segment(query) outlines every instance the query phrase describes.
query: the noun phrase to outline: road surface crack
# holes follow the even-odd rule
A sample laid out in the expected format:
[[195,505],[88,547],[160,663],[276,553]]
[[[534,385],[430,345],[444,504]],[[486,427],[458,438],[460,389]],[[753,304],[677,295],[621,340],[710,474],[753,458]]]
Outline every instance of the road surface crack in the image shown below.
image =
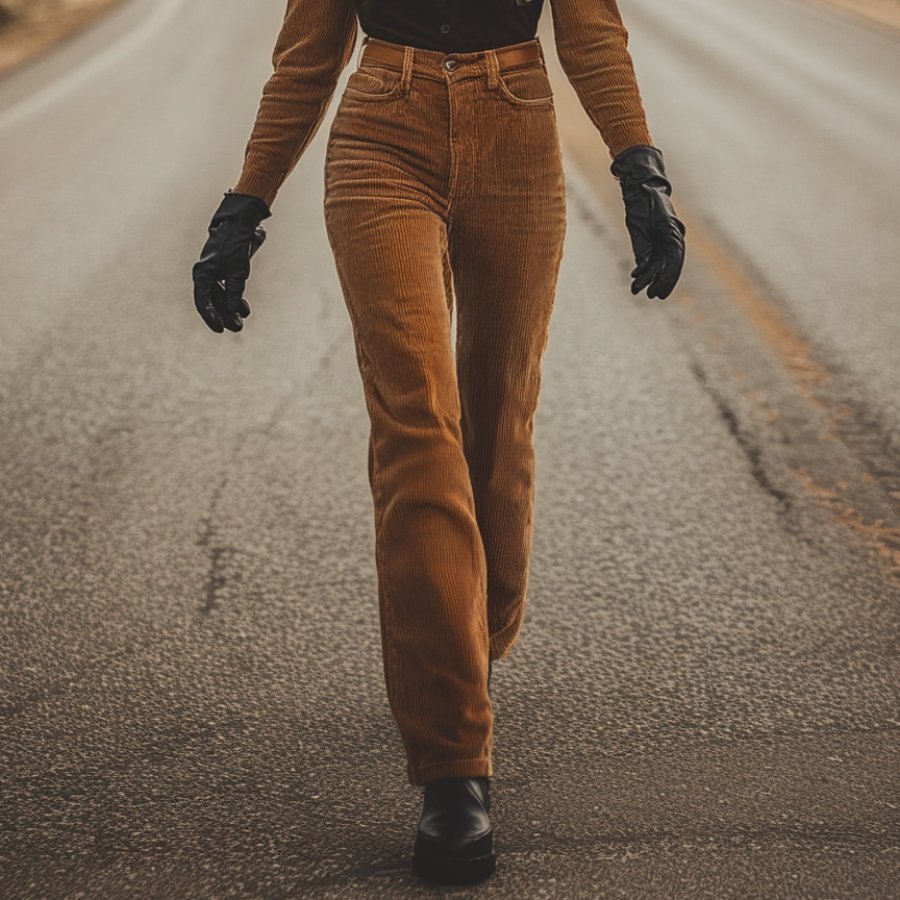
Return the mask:
[[[201,520],[202,530],[195,543],[207,552],[209,561],[201,613],[207,615],[217,607],[230,580],[229,569],[239,551],[237,547],[220,539],[218,523],[220,503],[229,485],[230,477],[227,473],[221,479],[210,496],[207,513]],[[262,426],[249,428],[242,432],[235,441],[231,456],[232,460],[238,457],[251,436],[256,434],[268,439],[276,425],[284,415],[290,403],[295,399],[297,384],[292,383],[289,390],[276,406],[270,416]]]
[[706,372],[697,360],[691,360],[691,370],[700,386],[713,402],[720,417],[748,462],[750,472],[757,485],[776,502],[779,514],[785,515],[792,510],[792,498],[788,493],[775,485],[770,478],[763,462],[763,455],[760,447],[741,426],[737,415],[724,396],[714,389],[708,380]]
[[204,602],[200,609],[203,614],[208,614],[217,607],[222,592],[228,584],[227,568],[237,554],[237,547],[219,542],[215,520],[219,503],[228,483],[228,475],[222,478],[211,496],[208,514],[202,519],[203,529],[197,541],[197,545],[205,549],[209,556],[209,564],[204,595]]

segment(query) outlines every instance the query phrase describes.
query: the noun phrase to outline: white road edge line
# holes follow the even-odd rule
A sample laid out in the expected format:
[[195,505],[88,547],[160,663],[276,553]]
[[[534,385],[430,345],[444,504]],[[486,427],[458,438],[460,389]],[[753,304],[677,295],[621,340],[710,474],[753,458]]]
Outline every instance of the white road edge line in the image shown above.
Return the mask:
[[159,6],[130,32],[92,58],[29,96],[0,112],[0,130],[7,128],[65,96],[132,52],[162,28],[186,0],[164,0]]

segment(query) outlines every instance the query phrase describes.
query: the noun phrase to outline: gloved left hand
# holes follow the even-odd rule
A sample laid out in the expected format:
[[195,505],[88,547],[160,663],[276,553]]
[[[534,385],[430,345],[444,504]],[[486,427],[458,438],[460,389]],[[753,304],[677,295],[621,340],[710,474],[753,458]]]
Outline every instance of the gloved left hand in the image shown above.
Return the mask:
[[669,296],[681,274],[685,252],[684,237],[686,229],[683,222],[677,217],[670,199],[672,188],[666,174],[662,154],[659,149],[648,145],[638,145],[627,149],[614,157],[610,170],[619,181],[625,208],[625,222],[632,242],[636,266],[630,274],[633,279],[630,292],[637,294],[646,286],[648,298],[664,300]]
[[250,259],[267,237],[259,222],[272,216],[268,206],[260,197],[228,191],[214,214],[208,229],[208,238],[197,261],[192,268],[195,307],[208,326],[218,334],[227,329],[233,332],[242,331],[244,318],[250,315],[250,306],[242,295],[250,272]]

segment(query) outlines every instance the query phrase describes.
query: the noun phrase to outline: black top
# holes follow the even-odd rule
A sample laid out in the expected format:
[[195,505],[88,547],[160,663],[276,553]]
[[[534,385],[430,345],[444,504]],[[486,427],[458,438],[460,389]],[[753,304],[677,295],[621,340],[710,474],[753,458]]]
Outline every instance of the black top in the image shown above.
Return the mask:
[[534,39],[543,6],[543,0],[506,0],[354,0],[361,29],[366,35],[395,43],[444,52],[466,52],[495,48]]

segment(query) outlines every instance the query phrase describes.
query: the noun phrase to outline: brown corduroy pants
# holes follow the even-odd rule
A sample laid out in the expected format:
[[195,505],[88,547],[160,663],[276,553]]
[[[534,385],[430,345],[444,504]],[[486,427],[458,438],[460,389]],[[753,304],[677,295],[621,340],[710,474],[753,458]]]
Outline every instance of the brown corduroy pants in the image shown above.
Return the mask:
[[[523,621],[533,529],[534,470],[533,425],[540,387],[540,363],[547,341],[566,227],[565,183],[552,91],[542,56],[507,67],[504,49],[449,54],[365,38],[362,55],[341,97],[327,138],[324,220],[350,318],[370,424],[368,468],[375,513],[375,547],[383,660],[388,699],[406,749],[408,780],[414,786],[445,777],[492,775],[493,712],[487,688],[488,660],[506,656],[516,641]],[[394,49],[374,58],[371,44]],[[455,299],[456,347],[450,339]]]

